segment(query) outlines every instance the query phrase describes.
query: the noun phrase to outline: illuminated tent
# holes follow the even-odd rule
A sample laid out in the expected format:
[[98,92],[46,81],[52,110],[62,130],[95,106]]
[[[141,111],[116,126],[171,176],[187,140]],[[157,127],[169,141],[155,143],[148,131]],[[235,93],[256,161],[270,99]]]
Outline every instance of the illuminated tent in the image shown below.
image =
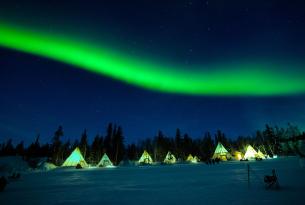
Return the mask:
[[62,165],[62,166],[67,167],[74,167],[78,165],[79,163],[81,167],[88,167],[88,165],[82,155],[78,147],[75,148],[75,149],[65,161]]
[[249,159],[247,160],[254,159],[256,158],[258,153],[256,152],[254,148],[250,145],[248,145],[246,151],[245,156],[244,154],[244,159]]
[[164,160],[164,163],[168,164],[172,164],[176,163],[176,157],[170,152],[168,152]]
[[113,165],[113,164],[105,152],[97,166],[100,167],[112,167]]
[[189,154],[186,160],[187,162],[192,163],[197,163],[199,160],[200,159],[196,156],[193,157],[191,154]]
[[217,158],[223,161],[226,161],[231,158],[231,155],[230,154],[220,142],[219,142],[217,146],[213,155],[212,159],[217,159]]
[[265,155],[259,150],[258,149],[257,156],[258,158],[265,159]]
[[186,160],[188,162],[189,162],[193,161],[193,156],[190,154],[189,154]]
[[233,154],[234,159],[239,161],[240,160],[243,158],[243,154],[242,153],[238,151],[234,151]]
[[196,156],[194,156],[193,161],[193,163],[196,163],[200,161],[200,159]]
[[147,151],[145,149],[144,151],[138,162],[141,164],[152,164],[153,162],[152,158],[151,157]]

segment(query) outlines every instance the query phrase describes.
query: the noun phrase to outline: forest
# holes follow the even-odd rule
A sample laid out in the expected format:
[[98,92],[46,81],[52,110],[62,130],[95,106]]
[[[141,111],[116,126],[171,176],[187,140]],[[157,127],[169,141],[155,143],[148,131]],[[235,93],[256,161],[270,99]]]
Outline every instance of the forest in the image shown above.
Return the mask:
[[217,130],[216,133],[205,132],[202,137],[190,137],[187,133],[183,133],[177,128],[175,136],[165,136],[162,131],[158,131],[156,136],[140,140],[136,143],[126,144],[122,127],[109,122],[104,135],[97,134],[89,144],[89,137],[86,129],[81,133],[80,138],[72,142],[69,140],[63,142],[64,130],[61,125],[50,138],[50,143],[41,143],[39,134],[29,146],[25,146],[23,141],[16,144],[10,139],[4,142],[0,146],[0,156],[20,156],[29,161],[38,158],[46,157],[48,161],[60,166],[75,148],[79,147],[86,161],[90,164],[96,165],[105,152],[116,166],[123,160],[138,160],[144,150],[147,150],[151,155],[154,161],[162,161],[169,150],[179,159],[184,160],[190,154],[198,156],[202,162],[211,158],[218,142],[221,142],[229,152],[238,151],[244,152],[245,147],[249,144],[269,155],[298,155],[304,157],[304,153],[298,147],[298,142],[305,139],[305,133],[300,131],[297,126],[290,124],[284,127],[273,126],[266,124],[263,130],[257,130],[254,136],[239,136],[234,139],[228,137],[221,130]]

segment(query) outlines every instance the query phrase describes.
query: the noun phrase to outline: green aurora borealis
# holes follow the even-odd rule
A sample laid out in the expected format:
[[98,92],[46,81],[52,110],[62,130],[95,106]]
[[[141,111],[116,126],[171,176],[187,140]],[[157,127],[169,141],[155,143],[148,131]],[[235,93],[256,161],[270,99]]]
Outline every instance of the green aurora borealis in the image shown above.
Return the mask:
[[107,47],[99,46],[88,42],[84,39],[78,40],[71,40],[71,38],[64,38],[59,35],[51,35],[46,32],[39,32],[8,25],[0,23],[0,46],[51,59],[71,65],[75,66],[78,68],[106,76],[140,87],[151,90],[169,93],[174,93],[196,95],[235,96],[265,96],[284,95],[301,94],[305,92],[305,79],[304,75],[293,69],[289,72],[287,68],[281,69],[275,64],[262,61],[244,62],[231,64],[219,63],[199,66],[199,69],[191,69],[185,65],[169,65],[165,63],[155,62],[115,51]]

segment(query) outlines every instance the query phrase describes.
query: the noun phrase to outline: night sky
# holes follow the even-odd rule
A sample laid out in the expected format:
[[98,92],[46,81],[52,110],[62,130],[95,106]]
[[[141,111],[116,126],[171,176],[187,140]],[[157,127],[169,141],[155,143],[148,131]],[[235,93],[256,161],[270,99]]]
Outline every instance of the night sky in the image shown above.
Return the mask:
[[234,138],[240,135],[251,135],[267,123],[284,126],[290,121],[305,130],[305,1],[229,1],[225,0],[193,1],[92,1],[39,1],[11,1],[1,2],[0,17],[0,141],[10,138],[16,141],[23,140],[30,143],[39,132],[43,142],[48,142],[59,125],[63,126],[66,138],[74,139],[79,138],[85,127],[91,139],[98,133],[104,134],[107,123],[111,122],[122,125],[126,142],[135,142],[139,139],[154,136],[160,128],[166,135],[173,136],[177,127],[195,137],[201,137],[205,131],[223,130],[230,137]]

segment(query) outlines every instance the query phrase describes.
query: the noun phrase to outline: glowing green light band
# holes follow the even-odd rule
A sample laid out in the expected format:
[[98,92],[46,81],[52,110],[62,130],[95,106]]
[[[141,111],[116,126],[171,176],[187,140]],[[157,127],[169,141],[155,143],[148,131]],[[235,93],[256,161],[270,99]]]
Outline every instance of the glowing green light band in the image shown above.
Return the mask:
[[174,93],[198,95],[234,95],[238,96],[249,95],[253,96],[298,94],[305,93],[305,77],[299,73],[295,72],[278,72],[275,66],[252,63],[243,63],[235,65],[218,65],[217,68],[210,66],[196,71],[185,66],[170,66],[149,62],[142,59],[121,54],[112,51],[104,47],[97,47],[93,44],[52,35],[44,33],[30,31],[12,26],[8,26],[0,23],[0,46],[52,59],[72,65],[83,69],[110,77],[134,85],[144,88],[157,91]]

